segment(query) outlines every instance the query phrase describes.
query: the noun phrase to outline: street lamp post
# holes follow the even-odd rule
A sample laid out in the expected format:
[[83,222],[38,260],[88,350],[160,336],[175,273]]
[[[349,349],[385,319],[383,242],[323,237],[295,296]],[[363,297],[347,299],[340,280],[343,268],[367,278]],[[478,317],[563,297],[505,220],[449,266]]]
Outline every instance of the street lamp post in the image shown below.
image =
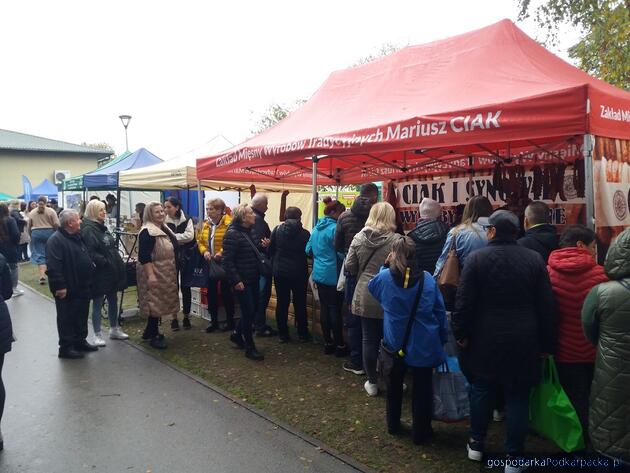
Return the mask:
[[132,117],[129,115],[120,115],[119,117],[124,127],[125,131],[126,148],[127,152],[129,150],[128,141],[127,129],[130,121]]

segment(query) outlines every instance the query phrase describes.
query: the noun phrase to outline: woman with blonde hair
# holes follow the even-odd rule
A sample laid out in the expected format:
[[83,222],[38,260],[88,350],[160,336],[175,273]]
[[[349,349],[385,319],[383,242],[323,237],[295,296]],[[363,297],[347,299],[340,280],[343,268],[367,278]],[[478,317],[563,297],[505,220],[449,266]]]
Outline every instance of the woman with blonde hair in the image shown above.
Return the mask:
[[94,333],[94,345],[99,346],[106,346],[105,342],[101,332],[101,311],[104,299],[107,298],[108,310],[108,316],[110,327],[109,335],[110,339],[124,340],[128,338],[127,334],[123,332],[118,323],[118,292],[126,287],[126,268],[119,253],[115,237],[110,233],[104,223],[106,218],[106,209],[105,204],[98,200],[93,200],[87,203],[81,228],[81,237],[96,268],[94,272],[92,287],[92,322]]
[[[203,223],[203,227],[197,236],[197,246],[200,253],[209,264],[221,265],[223,257],[223,241],[228,228],[232,221],[232,217],[226,213],[226,204],[221,198],[213,198],[208,201],[206,205],[207,220]],[[219,279],[209,278],[207,285],[207,294],[210,323],[206,329],[206,333],[211,333],[219,329],[218,310],[218,296],[220,291],[221,297],[226,313],[226,322],[225,331],[234,331],[234,297],[232,288],[226,279]]]
[[395,209],[387,202],[373,204],[364,228],[353,238],[345,262],[345,271],[350,275],[356,277],[357,283],[352,302],[352,313],[361,317],[362,331],[363,362],[368,378],[364,387],[369,396],[374,396],[378,395],[376,364],[380,342],[383,335],[383,310],[380,304],[370,293],[368,289],[368,283],[379,271],[392,249],[393,244],[402,237],[395,233],[396,227]]
[[138,236],[139,249],[138,254],[137,277],[138,295],[140,312],[147,317],[147,325],[142,336],[143,340],[148,341],[153,348],[162,349],[166,348],[163,334],[159,333],[158,324],[161,317],[173,319],[179,311],[180,306],[179,301],[175,252],[178,243],[175,236],[165,223],[166,214],[161,203],[153,201],[147,204],[144,212],[143,225]]

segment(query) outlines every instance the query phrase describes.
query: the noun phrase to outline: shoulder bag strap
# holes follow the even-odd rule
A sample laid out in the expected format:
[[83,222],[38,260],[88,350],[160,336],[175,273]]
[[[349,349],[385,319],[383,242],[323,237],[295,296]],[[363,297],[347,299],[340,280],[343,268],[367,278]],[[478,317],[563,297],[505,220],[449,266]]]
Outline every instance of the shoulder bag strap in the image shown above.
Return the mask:
[[618,283],[628,290],[630,291],[630,284],[627,282],[623,280],[618,280]]
[[252,247],[254,250],[258,258],[261,259],[263,258],[262,254],[260,252],[249,236],[249,235],[244,232],[238,232],[241,233]]
[[365,270],[370,261],[376,252],[380,247],[378,247],[374,249],[364,264],[357,275],[357,280],[359,279],[361,275]]
[[418,287],[408,322],[406,328],[404,337],[403,342],[398,354],[401,358],[405,356],[405,349],[407,345],[409,338],[414,319],[416,314],[419,303],[420,298],[423,291],[424,285],[424,271],[422,271],[418,283]]

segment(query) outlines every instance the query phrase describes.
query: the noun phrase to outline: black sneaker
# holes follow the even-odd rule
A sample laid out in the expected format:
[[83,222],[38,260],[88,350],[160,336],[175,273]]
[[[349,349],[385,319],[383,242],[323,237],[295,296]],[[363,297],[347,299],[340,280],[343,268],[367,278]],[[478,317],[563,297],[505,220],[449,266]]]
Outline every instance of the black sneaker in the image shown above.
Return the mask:
[[239,349],[244,349],[245,347],[245,343],[241,335],[240,335],[235,332],[233,332],[230,336],[230,341],[236,345]]
[[184,330],[190,330],[192,327],[189,317],[184,317],[182,323]]
[[254,348],[248,348],[245,353],[245,356],[249,359],[256,361],[263,361],[264,359],[264,355],[256,350],[255,346]]
[[471,460],[480,462],[483,457],[483,443],[474,439],[470,438],[467,444],[467,448],[468,458]]
[[218,327],[213,324],[211,324],[207,326],[205,330],[206,333],[212,333],[218,330]]
[[260,337],[272,337],[276,335],[277,335],[277,331],[268,326],[267,326],[262,329],[258,331],[257,332],[257,336]]
[[335,354],[336,350],[336,346],[333,344],[325,344],[324,349],[324,353],[328,355],[331,355]]
[[362,366],[358,366],[356,365],[351,361],[345,361],[342,366],[344,370],[352,373],[356,375],[365,375],[365,372]]
[[301,343],[307,343],[311,341],[312,341],[312,336],[307,332],[306,334],[302,335],[298,335],[298,342]]
[[155,348],[156,349],[166,349],[167,347],[166,343],[164,339],[164,335],[160,334],[158,334],[158,335],[152,338],[151,339],[149,343],[151,347]]
[[279,339],[279,343],[282,344],[286,344],[290,342],[291,340],[290,336],[288,335],[284,336],[280,336]]
[[345,357],[349,355],[349,349],[347,345],[342,345],[344,346],[337,346],[335,352],[335,356],[340,358]]
[[173,319],[172,321],[171,319],[171,327],[172,331],[179,331],[180,329],[179,323],[177,319]]

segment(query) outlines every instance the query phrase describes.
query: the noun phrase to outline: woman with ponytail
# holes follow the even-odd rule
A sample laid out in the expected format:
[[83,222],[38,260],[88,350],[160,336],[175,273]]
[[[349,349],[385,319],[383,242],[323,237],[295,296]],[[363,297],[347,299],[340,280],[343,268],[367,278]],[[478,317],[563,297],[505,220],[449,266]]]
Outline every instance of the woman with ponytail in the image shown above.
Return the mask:
[[[387,380],[386,418],[389,434],[397,434],[400,430],[400,423],[403,388],[403,382],[407,369],[411,370],[413,379],[412,400],[412,439],[415,444],[421,444],[431,439],[433,432],[431,425],[433,396],[432,387],[432,369],[445,361],[443,346],[447,341],[447,323],[443,299],[434,279],[429,273],[420,270],[417,265],[415,243],[411,238],[406,236],[395,241],[384,265],[379,272],[368,284],[368,288],[373,297],[381,304],[384,314],[382,344],[387,350],[399,354],[395,357],[393,368]],[[407,343],[404,342],[407,326],[412,315],[414,319],[410,327]],[[417,293],[421,289],[421,293],[415,312],[411,314]]]

